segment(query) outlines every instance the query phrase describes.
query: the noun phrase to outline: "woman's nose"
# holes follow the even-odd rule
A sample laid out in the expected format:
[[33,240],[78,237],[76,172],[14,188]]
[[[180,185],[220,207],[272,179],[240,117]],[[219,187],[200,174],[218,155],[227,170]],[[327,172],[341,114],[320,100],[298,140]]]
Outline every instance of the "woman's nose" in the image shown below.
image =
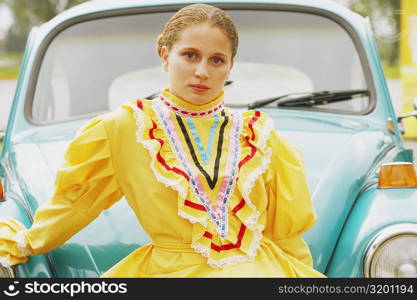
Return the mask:
[[196,66],[195,75],[196,77],[202,80],[206,80],[209,76],[208,68],[207,63],[203,62],[201,62]]

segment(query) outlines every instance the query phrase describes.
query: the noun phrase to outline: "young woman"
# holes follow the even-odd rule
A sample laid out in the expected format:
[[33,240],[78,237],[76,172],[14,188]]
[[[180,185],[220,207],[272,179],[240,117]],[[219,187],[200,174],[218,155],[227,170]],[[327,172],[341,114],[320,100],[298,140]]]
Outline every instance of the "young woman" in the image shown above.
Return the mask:
[[112,112],[96,117],[80,130],[67,149],[64,162],[57,172],[56,187],[52,198],[37,211],[32,227],[28,229],[12,218],[0,221],[0,261],[5,265],[24,263],[29,255],[37,255],[51,250],[61,245],[124,195],[153,242],[134,251],[103,275],[111,277],[323,277],[312,268],[312,258],[308,247],[301,235],[313,225],[316,219],[306,183],[301,154],[293,145],[274,130],[271,118],[259,111],[234,112],[224,106],[222,89],[232,67],[238,44],[238,35],[232,20],[224,11],[209,5],[195,4],[181,9],[168,22],[158,39],[157,48],[164,70],[169,73],[170,85],[156,99],[131,101]]

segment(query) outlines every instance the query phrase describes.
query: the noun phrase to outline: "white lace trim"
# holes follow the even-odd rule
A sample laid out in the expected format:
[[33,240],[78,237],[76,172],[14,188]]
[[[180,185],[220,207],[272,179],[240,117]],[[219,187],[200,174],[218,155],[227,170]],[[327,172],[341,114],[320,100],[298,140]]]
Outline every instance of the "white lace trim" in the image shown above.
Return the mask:
[[211,219],[216,227],[217,232],[223,237],[227,237],[228,225],[228,217],[226,213],[227,203],[232,194],[236,183],[238,172],[238,166],[240,155],[240,147],[239,138],[243,123],[241,114],[237,112],[230,113],[233,118],[232,123],[228,135],[231,143],[227,151],[226,174],[221,184],[222,188],[217,195],[217,202],[220,202],[221,215],[219,216],[214,212],[209,199],[210,199],[205,190],[201,190],[197,182],[200,178],[193,178],[199,171],[188,160],[183,154],[184,150],[180,142],[170,115],[171,111],[159,102],[156,101],[151,104],[156,112],[159,123],[163,129],[170,145],[176,155],[177,161],[181,162],[184,169],[190,178],[190,186],[195,195],[203,205],[207,212],[207,216]]
[[253,261],[255,257],[260,246],[260,242],[262,238],[262,232],[258,230],[254,231],[254,236],[247,254],[241,255],[237,255],[232,257],[226,258],[219,260],[215,260],[209,257],[210,249],[197,242],[196,242],[190,246],[195,250],[195,252],[199,253],[208,259],[207,261],[209,265],[213,268],[224,268],[225,266],[247,261]]
[[261,150],[264,151],[264,149],[266,146],[266,142],[269,140],[271,131],[274,129],[274,122],[272,118],[268,117],[267,118],[266,122],[264,126],[264,130],[261,131],[260,134],[258,145]]
[[[262,237],[263,225],[256,225],[260,214],[257,210],[255,206],[251,203],[249,195],[258,177],[265,172],[268,167],[271,160],[271,156],[272,152],[270,148],[265,151],[261,166],[256,169],[251,175],[245,184],[243,195],[247,205],[253,209],[255,213],[247,219],[244,223],[254,234],[252,242],[247,254],[226,258],[217,261],[209,257],[210,253],[210,249],[204,246],[197,241],[191,245],[195,252],[200,254],[208,259],[208,264],[214,268],[222,268],[228,265],[246,261],[253,261],[257,253]],[[142,139],[143,133],[145,129],[144,124],[143,112],[136,106],[136,103],[129,103],[133,109],[137,127],[136,136],[137,142],[141,143],[150,153],[152,159],[151,168],[158,181],[165,185],[175,190],[184,198],[186,197],[186,192],[181,186],[178,181],[168,179],[158,172],[155,167],[155,160],[157,152],[157,148],[154,143]],[[269,138],[273,123],[272,119],[268,118],[266,122],[266,130],[262,132],[259,138],[259,146],[262,151],[266,147],[266,142]],[[195,218],[178,209],[178,215],[190,221],[192,224],[199,223],[206,227],[207,225],[207,218]],[[0,257],[0,262],[3,266],[8,263],[10,266],[10,262],[6,259]]]
[[204,257],[208,258],[209,257],[210,249],[204,246],[200,243],[198,242],[194,242],[196,243],[191,244],[191,248],[193,248],[195,252],[200,254]]
[[205,218],[196,218],[180,210],[178,210],[178,215],[181,217],[186,219],[192,223],[192,224],[199,223],[205,227],[207,227],[207,219]]
[[19,250],[22,254],[24,256],[31,256],[32,254],[32,253],[27,247],[27,243],[25,233],[27,233],[23,230],[22,230],[18,232],[17,231],[16,238],[17,246]]
[[3,257],[0,257],[0,263],[4,268],[8,268],[12,266],[11,260],[10,262],[7,258]]
[[181,197],[186,198],[186,190],[182,188],[181,183],[180,185],[180,180],[171,180],[162,175],[158,171],[155,167],[156,162],[155,162],[157,154],[157,150],[158,146],[156,145],[151,141],[144,140],[142,139],[143,133],[145,129],[144,124],[143,112],[133,103],[129,103],[134,110],[134,114],[136,122],[137,127],[136,136],[137,142],[141,143],[146,149],[150,152],[152,161],[151,164],[151,168],[154,174],[158,181],[166,186],[171,188],[178,192]]
[[204,118],[212,116],[221,112],[224,106],[224,103],[222,102],[215,106],[207,109],[203,111],[195,111],[188,109],[186,109],[178,105],[173,102],[167,97],[160,95],[159,100],[163,102],[168,108],[176,114],[181,116],[188,117]]
[[263,173],[267,170],[271,161],[272,149],[268,148],[264,153],[261,164],[258,168],[253,171],[244,184],[244,188],[242,192],[243,197],[247,205],[252,208],[255,212],[248,218],[244,222],[246,226],[253,230],[263,230],[263,225],[254,226],[257,224],[258,218],[260,214],[256,208],[253,204],[250,199],[250,194],[253,188],[256,181],[262,173]]
[[[27,244],[25,237],[25,232],[26,231],[22,230],[16,233],[16,241],[18,250],[21,252],[22,256],[26,256],[24,257],[30,256],[33,254],[31,252],[27,247],[26,248]],[[4,257],[0,257],[0,263],[3,267],[8,268],[12,266],[13,265],[11,261],[8,258]]]
[[14,218],[7,216],[1,216],[0,218],[0,222],[3,222],[8,223],[14,220],[12,219]]

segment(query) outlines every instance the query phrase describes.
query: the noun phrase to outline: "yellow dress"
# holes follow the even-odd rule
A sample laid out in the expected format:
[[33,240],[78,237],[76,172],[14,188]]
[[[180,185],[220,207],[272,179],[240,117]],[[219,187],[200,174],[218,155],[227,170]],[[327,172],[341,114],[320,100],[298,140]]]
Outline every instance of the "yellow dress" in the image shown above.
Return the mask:
[[166,89],[153,101],[143,99],[128,102],[112,112],[101,115],[91,120],[79,130],[66,151],[63,162],[58,169],[53,196],[37,210],[32,228],[27,229],[19,222],[11,218],[2,218],[0,222],[0,262],[6,266],[27,262],[28,256],[45,253],[61,245],[124,195],[152,242],[135,250],[105,273],[103,277],[324,277],[312,267],[312,258],[308,247],[301,235],[313,225],[316,219],[306,183],[301,152],[274,130],[272,121],[266,114],[255,110],[236,112],[223,106],[223,92],[213,101],[202,106],[193,105],[174,96]]

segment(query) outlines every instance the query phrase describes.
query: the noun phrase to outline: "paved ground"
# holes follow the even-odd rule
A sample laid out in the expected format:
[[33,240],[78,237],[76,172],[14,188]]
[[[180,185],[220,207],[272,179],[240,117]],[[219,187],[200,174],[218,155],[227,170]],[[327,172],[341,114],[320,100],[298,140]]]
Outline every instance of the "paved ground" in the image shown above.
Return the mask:
[[[14,91],[16,86],[16,80],[0,80],[0,129],[4,129],[6,125],[12,99],[14,95]],[[394,105],[394,110],[398,115],[401,111],[401,84],[399,80],[389,80],[388,83],[389,88]],[[412,148],[414,151],[417,163],[417,139],[415,140],[404,140],[404,143],[407,148]]]

